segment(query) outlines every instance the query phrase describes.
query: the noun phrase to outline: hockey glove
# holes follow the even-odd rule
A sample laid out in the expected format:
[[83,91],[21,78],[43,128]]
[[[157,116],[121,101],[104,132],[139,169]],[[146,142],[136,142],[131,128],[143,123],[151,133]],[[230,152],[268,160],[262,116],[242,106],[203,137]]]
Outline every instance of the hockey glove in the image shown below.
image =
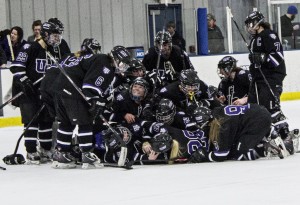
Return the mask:
[[249,55],[249,59],[252,64],[256,64],[258,65],[264,62],[265,61],[265,57],[264,54],[260,53],[253,52],[255,53],[250,53]]
[[198,148],[198,150],[197,150],[193,153],[192,154],[189,159],[189,162],[191,163],[195,163],[208,162],[208,160],[209,162],[208,155],[207,151],[203,148]]
[[17,80],[17,83],[20,87],[25,95],[30,96],[34,95],[35,93],[36,95],[36,92],[32,82],[25,74],[24,76],[23,76]]
[[102,114],[105,108],[105,103],[100,102],[98,99],[93,99],[89,101],[91,105],[89,109],[89,113],[91,114],[93,120],[94,120],[101,114]]
[[7,156],[3,158],[3,162],[8,165],[12,165],[23,164],[25,163],[25,159],[23,155],[21,154],[10,154],[12,155],[7,155]]

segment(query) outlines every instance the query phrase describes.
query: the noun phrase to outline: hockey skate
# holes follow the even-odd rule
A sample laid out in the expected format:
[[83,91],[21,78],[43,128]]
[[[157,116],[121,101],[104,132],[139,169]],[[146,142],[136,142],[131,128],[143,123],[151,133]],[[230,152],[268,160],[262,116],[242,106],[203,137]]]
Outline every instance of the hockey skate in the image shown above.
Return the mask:
[[283,140],[279,136],[274,139],[272,139],[264,144],[265,152],[265,156],[268,158],[278,157],[277,156],[281,159],[285,158],[287,155],[287,151],[284,144]]
[[40,147],[37,148],[37,149],[41,159],[40,158],[41,163],[44,163],[52,161],[53,153],[53,151],[51,150],[45,150],[44,148]]
[[26,164],[31,165],[31,164],[35,165],[39,165],[40,164],[40,160],[41,160],[40,156],[38,152],[35,152],[31,153],[27,153],[26,158],[27,159]]
[[76,165],[74,157],[68,152],[64,152],[56,151],[55,152],[53,155],[53,160],[51,168],[63,169],[67,169],[76,168]]
[[82,167],[83,169],[94,168],[102,168],[104,166],[101,162],[101,160],[93,153],[89,152],[85,152],[83,153],[82,154]]

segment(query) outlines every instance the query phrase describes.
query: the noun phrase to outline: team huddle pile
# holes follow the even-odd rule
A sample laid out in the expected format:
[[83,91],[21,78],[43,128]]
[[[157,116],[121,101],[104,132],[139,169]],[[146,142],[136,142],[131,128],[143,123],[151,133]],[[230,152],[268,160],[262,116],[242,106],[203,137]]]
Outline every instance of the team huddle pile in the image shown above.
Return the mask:
[[[217,65],[221,81],[218,87],[210,86],[200,79],[201,75],[195,71],[186,52],[172,43],[172,36],[163,30],[157,33],[154,46],[147,51],[142,62],[132,58],[124,46],[116,46],[107,54],[102,54],[100,44],[94,39],[85,39],[79,52],[70,54],[60,51],[62,23],[46,22],[42,24],[41,39],[29,44],[25,44],[10,68],[14,76],[13,95],[23,91],[25,93],[12,103],[20,108],[25,130],[24,137],[28,164],[38,164],[52,161],[52,168],[74,168],[80,165],[84,168],[102,167],[104,163],[115,163],[122,166],[129,162],[133,164],[174,163],[193,163],[230,160],[252,160],[265,156],[283,158],[298,151],[298,130],[291,131],[280,108],[279,98],[282,92],[282,82],[286,74],[285,65],[282,47],[277,35],[271,30],[260,12],[252,12],[244,22],[252,36],[249,55],[250,65],[249,70],[238,67],[237,60],[230,56],[223,57]],[[26,160],[7,157],[3,160],[8,164],[23,164]],[[57,134],[53,135],[52,127],[54,121],[58,122]]]

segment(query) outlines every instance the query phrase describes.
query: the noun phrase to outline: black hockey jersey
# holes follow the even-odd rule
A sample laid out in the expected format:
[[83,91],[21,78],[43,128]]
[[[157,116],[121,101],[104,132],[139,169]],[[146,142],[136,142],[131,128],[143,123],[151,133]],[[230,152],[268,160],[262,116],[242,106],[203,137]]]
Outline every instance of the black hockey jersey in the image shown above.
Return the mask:
[[227,78],[221,79],[223,80],[219,83],[218,90],[218,91],[220,95],[224,95],[226,98],[226,102],[225,100],[224,104],[230,104],[237,99],[242,98],[248,94],[251,80],[251,75],[249,71],[247,70],[240,70],[235,73],[235,76],[233,80]]
[[[252,52],[259,53],[265,55],[265,59],[261,66],[261,70],[271,85],[282,85],[282,82],[286,75],[286,69],[283,52],[283,48],[279,38],[277,34],[271,30],[265,29],[260,33],[254,36],[251,40],[250,45],[250,49]],[[264,82],[262,75],[260,73],[259,69],[256,68],[254,64],[250,64],[250,72],[254,81],[259,82],[257,81]]]

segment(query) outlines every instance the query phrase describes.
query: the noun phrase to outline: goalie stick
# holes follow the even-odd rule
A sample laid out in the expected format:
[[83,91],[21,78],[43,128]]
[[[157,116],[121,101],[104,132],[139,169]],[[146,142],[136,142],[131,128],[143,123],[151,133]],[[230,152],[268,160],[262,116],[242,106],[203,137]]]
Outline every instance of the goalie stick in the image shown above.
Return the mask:
[[[118,162],[118,166],[123,166],[125,163],[127,155],[127,149],[126,144],[123,140],[120,135],[108,122],[102,114],[99,115],[104,124],[116,135],[119,140],[121,144],[121,149],[120,156]],[[68,80],[77,91],[83,98],[88,104],[89,104],[86,97],[79,87],[78,87],[66,72],[63,68],[51,54],[47,51],[46,50],[46,54],[50,59],[59,69],[62,73]]]

